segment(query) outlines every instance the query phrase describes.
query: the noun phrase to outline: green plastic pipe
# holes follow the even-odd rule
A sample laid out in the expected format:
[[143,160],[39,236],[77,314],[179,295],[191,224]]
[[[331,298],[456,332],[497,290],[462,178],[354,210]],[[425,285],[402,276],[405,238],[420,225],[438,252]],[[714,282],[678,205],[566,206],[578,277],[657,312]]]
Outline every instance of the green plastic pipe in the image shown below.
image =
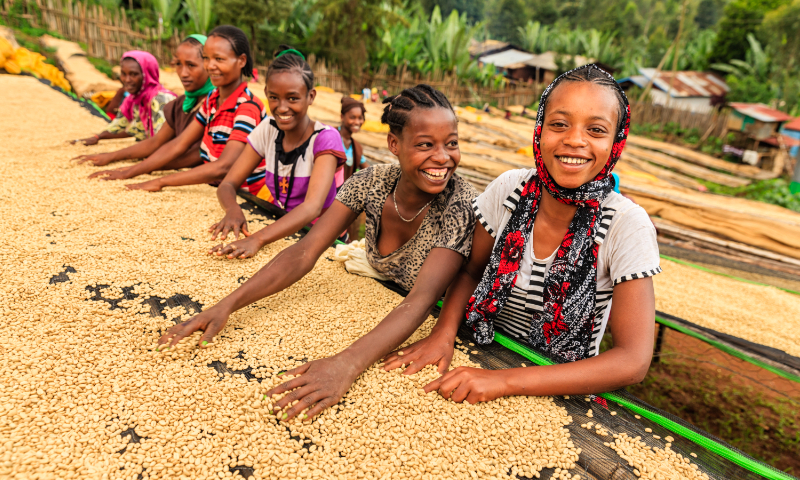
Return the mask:
[[[604,393],[599,395],[608,400],[615,402],[632,411],[691,441],[716,454],[752,472],[772,480],[794,480],[795,477],[775,469],[754,459],[741,454],[726,446],[692,430],[660,414],[640,406],[614,393]],[[517,353],[539,365],[551,365],[556,364],[552,360],[499,333],[495,333],[495,340],[501,345]]]

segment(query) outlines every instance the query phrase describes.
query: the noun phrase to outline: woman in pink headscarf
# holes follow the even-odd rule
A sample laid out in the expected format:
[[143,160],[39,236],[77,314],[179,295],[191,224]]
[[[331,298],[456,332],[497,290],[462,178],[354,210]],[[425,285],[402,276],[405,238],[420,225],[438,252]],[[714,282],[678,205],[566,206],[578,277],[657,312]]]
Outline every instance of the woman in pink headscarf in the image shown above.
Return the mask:
[[85,145],[93,145],[102,139],[135,137],[139,140],[143,140],[152,136],[157,132],[165,120],[163,109],[165,105],[176,98],[175,94],[164,87],[159,82],[159,65],[155,57],[149,53],[142,51],[135,50],[124,53],[120,64],[121,68],[120,78],[126,93],[118,115],[103,132],[84,139],[75,139],[72,143],[81,142]]

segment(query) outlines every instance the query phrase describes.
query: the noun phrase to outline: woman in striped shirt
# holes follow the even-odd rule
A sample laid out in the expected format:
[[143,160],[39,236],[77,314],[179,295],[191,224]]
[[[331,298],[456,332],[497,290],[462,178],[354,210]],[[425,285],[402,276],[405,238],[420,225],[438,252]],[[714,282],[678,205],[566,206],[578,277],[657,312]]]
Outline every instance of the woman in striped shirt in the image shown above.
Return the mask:
[[203,49],[204,66],[215,89],[202,99],[200,108],[191,124],[176,138],[172,140],[143,161],[124,170],[118,178],[128,179],[162,169],[181,156],[195,143],[200,140],[200,158],[203,163],[191,169],[140,183],[127,185],[129,189],[155,192],[167,187],[220,182],[245,148],[247,137],[266,115],[264,104],[250,91],[244,77],[253,77],[253,62],[247,37],[240,29],[230,26],[219,26],[210,32]]
[[[542,94],[534,140],[537,169],[509,171],[497,178],[474,203],[477,222],[470,258],[448,293],[440,318],[430,337],[386,358],[386,370],[407,364],[406,373],[414,373],[428,364],[437,364],[444,375],[425,387],[457,402],[489,401],[505,395],[552,395],[596,393],[617,389],[643,380],[652,356],[655,308],[652,276],[660,272],[655,230],[645,211],[614,191],[612,171],[624,147],[630,123],[628,101],[612,76],[591,64],[560,75]],[[445,373],[452,357],[455,337],[466,307],[466,324],[473,330],[476,343],[490,344],[496,329],[545,354],[559,364],[551,366],[494,371],[462,367]],[[599,343],[607,326],[612,335],[614,347],[599,354]]]

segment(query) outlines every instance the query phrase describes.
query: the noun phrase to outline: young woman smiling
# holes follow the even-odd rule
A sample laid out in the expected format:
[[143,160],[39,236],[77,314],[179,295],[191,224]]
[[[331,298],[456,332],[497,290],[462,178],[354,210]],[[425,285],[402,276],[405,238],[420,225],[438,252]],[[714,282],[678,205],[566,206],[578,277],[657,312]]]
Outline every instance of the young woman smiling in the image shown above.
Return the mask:
[[222,180],[245,147],[247,137],[266,114],[264,105],[247,87],[243,77],[251,77],[253,73],[253,62],[247,37],[240,29],[230,26],[219,26],[210,32],[203,49],[204,66],[212,83],[216,87],[201,100],[199,110],[192,121],[181,134],[143,161],[119,173],[117,178],[127,179],[162,169],[179,158],[196,142],[201,141],[199,153],[203,164],[188,170],[138,184],[126,185],[130,189],[138,189],[156,192],[167,186],[177,186],[210,183]]
[[[211,227],[212,239],[216,239],[218,235],[224,240],[231,231],[238,240],[240,231],[247,237],[225,246],[217,245],[208,252],[229,258],[250,258],[264,245],[295,233],[318,218],[333,203],[335,195],[334,174],[337,166],[344,164],[346,157],[338,130],[308,118],[308,109],[316,97],[313,72],[301,53],[281,44],[266,74],[266,92],[270,110],[274,116],[266,118],[248,137],[248,145],[217,190],[217,196],[226,213],[222,220]],[[276,222],[250,236],[242,209],[236,201],[236,191],[243,185],[254,195],[288,212]]]
[[[196,113],[200,106],[200,99],[204,97],[214,88],[203,66],[202,49],[207,37],[195,34],[188,37],[178,46],[175,53],[176,71],[186,92],[165,106],[164,111],[165,123],[154,136],[123,149],[111,152],[79,156],[74,159],[81,163],[90,163],[96,166],[103,166],[116,161],[147,157],[174,138],[180,135],[193,120]],[[199,148],[201,142],[198,141],[187,149],[181,156],[164,166],[163,169],[176,169],[194,166],[200,163]],[[123,178],[119,176],[127,168],[119,170],[107,170],[93,173],[90,178],[98,177],[109,180]]]
[[341,189],[332,205],[305,237],[279,254],[241,286],[214,306],[191,319],[169,329],[158,343],[168,348],[199,329],[203,331],[199,346],[205,347],[225,326],[230,315],[237,310],[289,287],[311,271],[318,259],[344,229],[362,212],[366,212],[366,249],[369,265],[411,292],[375,329],[335,356],[310,362],[287,373],[299,376],[272,390],[268,395],[298,388],[292,397],[287,396],[278,402],[278,408],[285,408],[294,398],[300,402],[285,412],[280,418],[288,419],[308,408],[307,416],[314,416],[328,406],[336,404],[364,370],[402,343],[419,327],[455,277],[464,261],[469,255],[475,219],[471,206],[477,191],[454,173],[460,160],[456,117],[445,95],[427,85],[418,85],[384,101],[387,105],[381,121],[391,127],[387,139],[389,150],[399,158],[399,165],[372,166],[355,174]]
[[[643,380],[652,357],[655,309],[652,276],[660,272],[658,250],[654,228],[645,210],[613,191],[614,181],[611,172],[620,156],[626,140],[630,122],[628,102],[615,80],[596,66],[588,65],[563,74],[546,89],[541,98],[534,139],[535,169],[509,171],[497,178],[474,202],[477,224],[471,256],[449,291],[439,321],[429,337],[387,357],[384,369],[391,369],[410,364],[405,373],[412,374],[428,364],[437,364],[444,375],[424,388],[456,401],[489,401],[505,395],[553,395],[597,393],[614,390]],[[493,341],[495,328],[558,361],[559,365],[494,371],[462,367],[446,372],[452,357],[456,331],[466,315],[466,321],[480,345]],[[607,326],[613,337],[613,348],[599,354],[599,345]]]
[[135,50],[124,53],[120,64],[121,70],[120,79],[129,96],[124,99],[120,108],[120,113],[107,127],[102,133],[83,139],[72,140],[72,144],[80,142],[86,145],[96,145],[100,139],[126,138],[132,136],[140,140],[151,137],[158,131],[165,121],[163,110],[165,105],[176,98],[175,94],[164,87],[159,82],[159,63],[151,53]]

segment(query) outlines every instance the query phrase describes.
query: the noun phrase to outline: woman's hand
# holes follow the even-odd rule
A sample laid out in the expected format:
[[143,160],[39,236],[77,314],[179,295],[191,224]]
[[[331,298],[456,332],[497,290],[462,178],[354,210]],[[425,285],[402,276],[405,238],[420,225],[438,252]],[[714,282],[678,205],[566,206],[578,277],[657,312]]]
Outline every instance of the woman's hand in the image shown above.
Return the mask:
[[204,332],[200,340],[199,346],[204,349],[225,326],[230,315],[230,313],[216,306],[197,315],[186,321],[173,326],[159,339],[158,346],[159,350],[163,344],[169,343],[168,348],[174,346],[184,338],[189,336],[200,329]]
[[95,166],[103,166],[107,165],[113,161],[113,156],[109,153],[101,153],[97,154],[93,154],[81,155],[74,158],[71,160],[77,162],[77,164],[91,163]]
[[93,179],[97,178],[101,180],[121,180],[128,179],[127,171],[129,167],[120,167],[120,168],[108,170],[103,170],[96,172],[92,173],[88,178]]
[[[415,374],[428,365],[437,365],[440,374],[446,372],[451,362],[454,352],[454,342],[445,335],[433,332],[431,335],[407,347],[391,353],[384,360],[384,370],[392,370],[401,367],[404,363],[407,367],[403,373],[407,375]],[[401,351],[403,355],[399,354]]]
[[220,240],[224,241],[227,237],[228,233],[233,232],[236,240],[238,240],[240,232],[247,238],[251,235],[248,229],[247,221],[241,209],[242,208],[231,208],[225,215],[221,221],[213,225],[209,228],[209,232],[212,233],[211,240],[216,240],[218,235],[220,235]]
[[214,254],[218,256],[227,256],[228,259],[232,259],[237,258],[242,259],[251,258],[259,251],[263,244],[256,236],[250,236],[243,239],[235,241],[227,245],[220,244],[212,248],[208,253],[209,255]]
[[[312,361],[285,373],[285,375],[300,375],[275,387],[266,393],[267,397],[290,392],[278,400],[274,408],[279,420],[287,420],[294,417],[307,408],[308,410],[302,419],[312,418],[326,408],[336,404],[341,399],[361,373],[358,369],[353,367],[353,362],[339,355]],[[295,405],[287,409],[290,403],[297,401]]]
[[97,144],[99,140],[99,136],[97,135],[92,135],[94,136],[82,139],[77,139],[70,141],[70,144],[82,143],[87,146],[89,146]]
[[479,402],[490,401],[507,395],[508,387],[505,377],[505,371],[488,370],[469,367],[459,367],[446,373],[423,388],[426,393],[436,390],[443,397],[458,403],[466,401],[472,404]]
[[125,186],[128,190],[142,190],[152,192],[157,192],[161,191],[163,187],[158,179],[148,181],[144,182],[135,184],[129,184]]

